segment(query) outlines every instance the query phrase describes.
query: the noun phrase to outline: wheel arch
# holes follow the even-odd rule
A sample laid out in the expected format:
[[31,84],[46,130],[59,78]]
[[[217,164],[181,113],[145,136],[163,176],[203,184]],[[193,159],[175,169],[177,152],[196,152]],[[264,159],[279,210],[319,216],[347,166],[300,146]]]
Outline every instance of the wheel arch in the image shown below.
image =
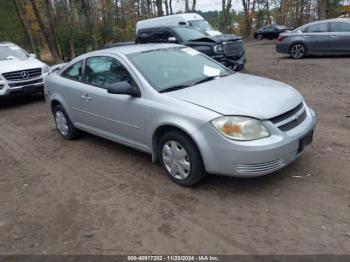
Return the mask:
[[201,152],[201,150],[196,141],[185,129],[173,124],[163,124],[158,127],[153,133],[152,138],[152,161],[156,163],[159,159],[158,150],[157,150],[161,137],[166,133],[172,131],[176,131],[181,133],[188,137],[194,144],[197,148],[199,152],[202,159],[203,161],[203,156]]
[[300,44],[304,46],[305,50],[305,57],[308,53],[308,49],[307,44],[303,41],[299,39],[294,41],[289,45],[288,52],[290,54],[292,46],[297,45],[295,44]]

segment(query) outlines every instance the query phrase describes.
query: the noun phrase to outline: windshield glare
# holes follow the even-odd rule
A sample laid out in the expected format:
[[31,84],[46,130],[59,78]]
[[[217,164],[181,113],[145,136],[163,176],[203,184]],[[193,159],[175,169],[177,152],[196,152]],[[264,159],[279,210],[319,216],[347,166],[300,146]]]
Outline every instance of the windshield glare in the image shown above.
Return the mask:
[[202,31],[207,31],[214,30],[210,24],[205,20],[196,20],[194,21],[190,21],[189,24],[194,27]]
[[196,29],[189,27],[175,27],[174,29],[177,34],[185,41],[189,41],[194,39],[198,39],[204,37],[206,37],[206,35],[202,32]]
[[10,45],[8,46],[0,46],[0,60],[16,59],[24,59],[28,58],[28,55],[19,47],[15,45]]
[[168,48],[166,49],[161,49],[127,55],[127,56],[132,63],[141,73],[146,79],[158,92],[175,86],[190,85],[195,83],[208,77],[223,76],[233,73],[220,64],[208,58],[204,55],[193,49],[189,48]]

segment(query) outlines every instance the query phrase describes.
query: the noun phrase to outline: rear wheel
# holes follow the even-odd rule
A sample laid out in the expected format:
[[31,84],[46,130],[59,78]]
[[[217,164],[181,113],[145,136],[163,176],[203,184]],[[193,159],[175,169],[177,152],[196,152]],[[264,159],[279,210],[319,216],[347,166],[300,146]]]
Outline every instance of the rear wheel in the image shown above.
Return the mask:
[[195,144],[189,137],[182,133],[177,131],[172,131],[163,135],[163,136],[160,140],[158,148],[158,154],[160,157],[161,164],[167,173],[168,177],[173,181],[179,185],[188,187],[193,186],[205,177],[206,174],[200,152]]
[[57,129],[63,138],[70,140],[74,139],[78,137],[80,133],[80,131],[74,127],[72,123],[62,105],[58,105],[54,107],[53,113]]
[[306,48],[303,44],[297,43],[298,44],[293,44],[290,49],[290,56],[295,59],[300,59],[306,56]]

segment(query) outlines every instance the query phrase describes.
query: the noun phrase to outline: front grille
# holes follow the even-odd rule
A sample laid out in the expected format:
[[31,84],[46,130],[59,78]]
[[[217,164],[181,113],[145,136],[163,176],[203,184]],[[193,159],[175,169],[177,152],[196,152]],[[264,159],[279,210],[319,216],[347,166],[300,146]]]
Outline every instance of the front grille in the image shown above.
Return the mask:
[[228,42],[224,43],[224,52],[225,56],[232,57],[240,57],[244,51],[243,41],[234,41],[232,42]]
[[253,164],[237,164],[235,167],[237,172],[240,173],[266,173],[270,172],[275,171],[287,165],[293,161],[299,156],[298,151],[294,151],[285,159],[279,159],[272,161],[263,163]]
[[288,131],[296,127],[300,124],[306,119],[307,115],[306,111],[304,111],[298,118],[286,124],[279,126],[279,129],[283,131]]
[[303,106],[303,103],[300,104],[296,107],[289,111],[288,111],[285,113],[270,119],[271,122],[273,123],[277,123],[285,120],[296,114]]
[[43,82],[43,80],[41,77],[40,79],[33,80],[33,81],[22,82],[12,83],[8,85],[11,87],[15,87],[24,86],[31,85]]
[[20,81],[27,80],[41,76],[42,72],[42,69],[40,68],[33,68],[35,69],[31,69],[16,71],[5,73],[2,74],[5,79],[9,81]]
[[307,115],[306,110],[303,103],[302,103],[290,110],[285,113],[284,113],[268,120],[272,122],[272,123],[277,125],[277,126],[280,130],[285,132],[290,130],[296,127],[300,124],[306,119]]

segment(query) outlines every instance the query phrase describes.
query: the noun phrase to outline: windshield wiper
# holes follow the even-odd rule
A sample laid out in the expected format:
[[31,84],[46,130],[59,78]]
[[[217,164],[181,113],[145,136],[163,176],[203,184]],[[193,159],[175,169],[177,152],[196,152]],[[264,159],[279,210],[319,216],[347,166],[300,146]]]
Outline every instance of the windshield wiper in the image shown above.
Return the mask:
[[192,84],[192,86],[195,85],[210,81],[218,78],[225,77],[231,74],[223,74],[225,75],[210,76],[204,78]]
[[170,92],[186,88],[192,86],[190,85],[177,85],[175,86],[174,86],[160,90],[159,93],[163,93]]
[[189,87],[206,82],[213,80],[217,78],[225,77],[231,74],[224,74],[226,75],[210,76],[206,77],[198,81],[194,82],[193,82],[190,84],[186,84],[178,85],[167,88],[164,89],[159,91],[159,93],[163,93],[170,92],[182,89]]

